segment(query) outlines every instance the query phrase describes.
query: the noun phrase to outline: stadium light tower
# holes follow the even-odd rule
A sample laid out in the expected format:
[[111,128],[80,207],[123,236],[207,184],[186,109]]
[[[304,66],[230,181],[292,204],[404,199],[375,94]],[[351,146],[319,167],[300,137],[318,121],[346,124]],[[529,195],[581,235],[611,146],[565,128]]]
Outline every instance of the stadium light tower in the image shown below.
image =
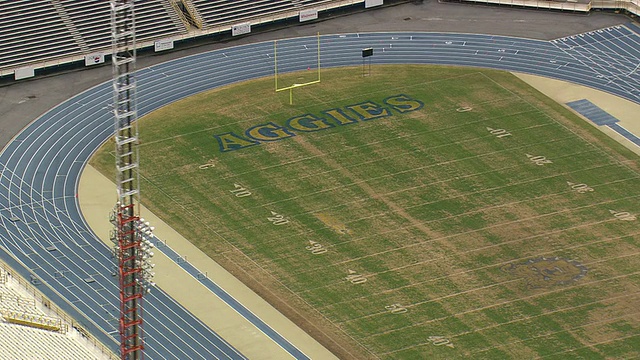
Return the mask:
[[110,0],[111,10],[112,63],[113,73],[113,108],[115,124],[116,169],[117,201],[110,218],[114,228],[111,236],[116,245],[114,251],[118,264],[120,307],[119,332],[120,336],[120,355],[123,360],[142,360],[144,347],[143,340],[142,297],[153,285],[150,258],[153,254],[150,250],[151,228],[139,218],[138,134],[137,123],[135,66],[136,58],[136,40],[134,0]]

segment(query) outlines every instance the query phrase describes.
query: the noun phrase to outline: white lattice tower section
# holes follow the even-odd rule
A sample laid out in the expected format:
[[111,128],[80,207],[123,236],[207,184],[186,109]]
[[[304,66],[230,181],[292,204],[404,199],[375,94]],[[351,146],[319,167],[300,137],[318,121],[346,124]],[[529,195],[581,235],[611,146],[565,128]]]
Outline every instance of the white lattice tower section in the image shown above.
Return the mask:
[[113,233],[119,270],[120,306],[120,314],[119,329],[121,342],[120,347],[121,358],[130,360],[143,358],[142,309],[142,299],[144,292],[142,262],[141,237],[137,227],[138,223],[139,185],[138,168],[139,160],[137,147],[138,139],[136,101],[136,84],[135,73],[136,51],[134,0],[111,0],[112,63],[113,67],[113,108],[115,123],[116,180],[118,200],[111,218],[115,228]]

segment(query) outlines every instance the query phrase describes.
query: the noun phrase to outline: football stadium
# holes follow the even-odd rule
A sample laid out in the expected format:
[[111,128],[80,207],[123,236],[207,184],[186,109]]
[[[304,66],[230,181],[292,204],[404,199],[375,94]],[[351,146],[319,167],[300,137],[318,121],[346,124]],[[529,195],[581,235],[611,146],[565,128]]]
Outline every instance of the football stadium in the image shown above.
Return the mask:
[[607,1],[464,0],[460,1],[320,0],[237,1],[169,0],[133,1],[22,0],[1,2],[0,59],[0,359],[632,359],[640,357],[640,8],[637,0]]

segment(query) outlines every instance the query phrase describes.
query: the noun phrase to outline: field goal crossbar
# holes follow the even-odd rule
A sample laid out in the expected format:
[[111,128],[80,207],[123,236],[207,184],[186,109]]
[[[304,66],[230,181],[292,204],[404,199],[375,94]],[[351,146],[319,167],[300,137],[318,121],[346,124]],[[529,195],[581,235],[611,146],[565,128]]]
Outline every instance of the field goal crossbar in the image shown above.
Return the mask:
[[293,85],[281,88],[278,88],[278,74],[277,51],[277,40],[274,40],[274,63],[275,85],[275,91],[278,92],[289,90],[289,105],[293,105],[293,89],[313,84],[320,83],[321,79],[321,75],[320,70],[321,70],[320,51],[320,34],[318,31],[317,36],[317,78],[316,80],[304,83],[294,83]]

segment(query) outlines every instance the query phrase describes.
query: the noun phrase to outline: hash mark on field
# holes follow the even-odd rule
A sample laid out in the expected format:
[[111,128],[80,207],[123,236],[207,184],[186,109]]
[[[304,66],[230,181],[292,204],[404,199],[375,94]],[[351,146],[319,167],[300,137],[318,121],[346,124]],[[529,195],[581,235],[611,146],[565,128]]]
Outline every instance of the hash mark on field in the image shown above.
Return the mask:
[[[586,170],[591,170],[607,166],[609,165],[604,165],[596,167],[585,168],[570,172],[551,175],[541,178],[532,179],[497,187],[480,190],[446,198],[420,204],[404,208],[408,209],[427,205],[444,200],[449,200],[465,196],[478,194],[492,191],[499,190],[513,186],[517,186],[530,183],[537,181],[544,180]],[[316,209],[302,214],[307,214],[311,212],[324,211],[361,201],[357,201],[353,201],[321,209]],[[386,212],[380,213],[356,219],[347,223],[349,224],[354,222],[386,215]],[[361,240],[361,237],[344,242],[334,244],[337,245],[344,244],[349,242]],[[393,231],[410,228],[412,227],[410,225],[391,230]],[[514,202],[516,203],[533,200],[531,199],[527,199]],[[438,181],[425,185],[434,185],[443,181]],[[568,191],[564,191],[557,194],[569,193]],[[383,195],[385,196],[396,192],[391,192]],[[619,180],[621,181],[625,181],[630,179]],[[437,221],[442,219],[432,220],[433,221]],[[551,195],[557,195],[556,193]],[[369,201],[370,199],[364,200]]]
[[[575,136],[586,144],[597,149],[606,158],[610,159],[631,171],[635,174],[640,175],[640,172],[636,171],[635,169],[631,168],[622,162],[618,160],[611,155],[600,147],[596,146],[584,138],[579,134],[559,121],[549,114],[541,111],[543,115],[567,131],[575,135]],[[517,98],[532,107],[538,108],[530,102],[526,100],[521,96],[508,89],[501,84],[491,78],[484,73],[480,74],[504,90],[510,93]]]
[[[454,293],[423,301],[405,305],[406,308],[409,308],[429,303],[437,302],[454,297],[459,296],[494,287],[516,282],[522,281],[522,278],[517,278],[487,285],[482,287],[469,289],[464,291]],[[585,263],[585,265],[591,265],[606,262],[613,260],[629,257],[640,255],[640,251],[635,253],[620,255],[594,261],[589,263]],[[387,312],[376,312],[371,314],[349,319],[344,321],[336,322],[339,324],[344,324],[384,314]],[[574,287],[564,287],[553,290],[549,290],[535,294],[536,296],[541,295],[545,295],[551,292],[558,292],[571,289]],[[519,299],[509,300],[508,303],[519,301]],[[414,324],[403,327],[408,328],[414,327]],[[400,329],[394,329],[395,331]],[[455,314],[451,316],[458,315]]]
[[[615,199],[611,199],[598,203],[592,203],[588,205],[580,206],[575,208],[559,210],[554,212],[533,216],[512,221],[495,224],[476,230],[472,230],[465,232],[447,236],[447,238],[471,233],[499,226],[514,224],[523,221],[528,221],[539,218],[580,209],[587,208],[629,199],[639,197],[640,195],[636,195],[632,196],[627,196]],[[536,198],[524,200],[502,205],[497,205],[494,207],[500,207],[517,203],[535,200],[539,200],[540,197]],[[433,220],[426,222],[429,223],[455,217],[455,215],[450,217]],[[402,248],[415,246],[417,244],[412,244],[402,247]],[[430,239],[429,242],[440,240],[444,240],[442,239]],[[567,193],[570,191],[566,191],[559,194]],[[549,196],[554,196],[558,194],[552,194]],[[477,212],[475,210],[469,213]],[[335,245],[343,244],[341,242]],[[400,248],[393,250],[399,250]],[[387,251],[380,253],[386,253]]]
[[[596,321],[578,326],[568,329],[559,330],[551,332],[546,332],[542,335],[540,335],[499,344],[476,351],[471,352],[470,354],[475,354],[485,352],[497,348],[504,347],[515,344],[521,343],[535,339],[543,338],[561,333],[568,332],[590,326],[598,325],[612,322],[627,318],[632,315],[638,315],[640,312],[634,313],[607,319]],[[601,301],[597,301],[558,310],[556,310],[533,316],[519,319],[483,328],[454,335],[448,335],[451,339],[468,334],[477,332],[517,322],[529,320],[536,317],[545,316],[550,314],[578,308],[598,303]],[[380,354],[387,355],[403,351],[422,346],[428,345],[430,342],[421,342],[423,343],[416,344]],[[625,295],[618,297],[605,299],[608,300],[615,299],[640,294],[640,293],[632,293],[634,294]]]
[[[381,140],[369,142],[350,149],[362,149],[374,145],[383,144],[389,142],[393,142],[401,139],[418,137],[428,133],[436,133],[442,131],[447,131],[458,128],[462,128],[468,126],[502,118],[507,116],[499,116],[495,117],[485,118],[479,120],[433,130],[426,130],[409,134]],[[324,155],[315,155],[296,159],[275,165],[268,166],[257,168],[253,168],[248,171],[236,173],[230,176],[221,178],[222,179],[228,179],[252,173],[258,173],[273,169],[278,171],[278,168],[292,164],[309,160],[313,160],[323,156],[327,156],[343,152],[342,149],[337,151],[329,151],[322,154]],[[538,124],[515,130],[521,131],[547,126],[558,125],[552,122]],[[458,142],[452,142],[425,149],[428,150],[455,144],[462,144],[471,141],[476,141],[480,138],[476,138]],[[509,116],[522,115],[536,112],[536,110],[532,110],[506,115]],[[405,155],[400,153],[399,155],[378,158],[373,162]],[[337,135],[332,133],[322,136],[335,136]],[[313,176],[316,174],[311,174],[307,176]],[[353,165],[358,167],[358,164]]]
[[[521,343],[535,339],[546,338],[550,336],[566,332],[569,332],[588,327],[609,323],[638,315],[640,312],[635,312],[611,318],[595,321],[570,328],[551,332],[547,332],[542,335],[539,335],[502,344],[498,344],[487,348],[472,352],[472,354],[480,353],[492,350],[496,348],[503,347],[509,345]],[[631,294],[605,299],[608,300],[616,299],[640,294],[637,292]],[[592,302],[573,307],[566,310],[571,310],[575,308],[599,303],[600,301]],[[537,315],[533,317],[548,315],[548,313]],[[517,321],[527,320],[530,318],[525,318]],[[487,328],[483,328],[479,330],[484,330]],[[457,334],[451,337],[459,336]],[[512,321],[509,322],[504,324],[512,323]],[[556,313],[555,311],[549,313]]]
[[[480,75],[483,74],[479,71],[466,74],[454,76],[444,79],[440,79],[413,84],[387,88],[384,90],[368,92],[359,92],[356,94],[342,98],[345,101],[351,99],[360,99],[364,96],[365,98],[371,95],[378,94],[384,91],[386,93],[390,90],[401,90],[406,91],[407,88],[420,87],[425,85],[434,84],[441,82],[462,79],[476,75]],[[172,140],[181,137],[194,134],[207,132],[227,126],[236,125],[241,125],[244,123],[253,123],[257,120],[264,120],[273,115],[274,114],[270,114],[259,117],[227,123],[206,128],[191,132],[152,141],[145,142],[138,146],[142,146]],[[239,105],[227,107],[227,109],[232,110],[236,113],[240,113],[239,109],[241,109],[246,105],[242,104],[237,104]],[[331,98],[320,103],[332,106],[335,104],[335,98]],[[512,100],[509,98],[505,98],[478,103],[481,104]],[[440,114],[440,112],[435,112],[432,114]],[[255,106],[258,107],[257,103]]]
[[[259,208],[265,208],[281,202],[293,200],[329,192],[357,185],[368,181],[386,178],[393,178],[400,174],[436,166],[453,163],[460,161],[478,158],[479,154],[470,157],[455,160],[451,160],[418,168],[398,172],[377,177],[360,180],[356,182],[331,188],[325,188],[321,190],[285,199],[258,205],[254,207],[247,207],[247,209]],[[530,183],[572,173],[574,171],[565,173],[556,174],[541,178],[537,178],[502,186],[477,191],[463,194],[444,199],[415,205],[404,208],[407,209],[428,205],[438,201],[454,199],[458,197],[503,189],[508,187]],[[493,169],[485,172],[470,174],[460,177],[446,179],[382,194],[382,196],[387,196],[406,191],[448,182],[448,181],[468,178],[481,175],[489,174],[511,168],[517,168],[521,165],[515,165],[497,169]],[[353,203],[360,202],[362,200],[357,200],[321,209],[317,209],[294,215],[294,217],[300,215],[323,211]],[[230,230],[227,232],[236,232],[240,230],[253,228],[260,225],[248,225]],[[386,213],[381,213],[357,219],[361,220],[385,215]],[[610,165],[606,164],[597,167],[575,170],[578,171],[591,170]],[[590,152],[586,152],[569,154],[562,157],[569,157]],[[489,154],[505,151],[509,151],[511,149],[503,149]],[[524,148],[529,145],[523,145]],[[369,201],[370,199],[364,200]]]
[[586,344],[582,346],[563,351],[550,354],[539,357],[540,359],[549,357],[550,356],[556,355],[569,352],[573,352],[578,349],[583,348],[593,348],[597,350],[596,346],[599,345],[610,343],[631,338],[640,336],[640,334],[632,334],[634,335],[630,335],[609,340],[597,342],[590,344]]
[[[533,201],[568,193],[572,190],[568,190],[555,194],[548,194],[528,199],[515,201],[510,203],[500,204],[444,218],[428,221],[427,223],[453,218],[483,211],[487,209],[493,209],[525,202]],[[412,244],[378,253],[377,255],[403,249],[408,247],[424,245],[441,239],[430,239],[432,240]],[[331,245],[329,246],[332,247],[367,239],[370,237],[361,237]],[[530,220],[536,217],[530,217],[506,223],[494,224],[492,226],[484,228],[484,229],[518,222]],[[411,228],[411,226],[404,226],[385,231],[377,234],[377,236],[398,231],[399,230]],[[635,179],[637,179],[634,177],[601,184],[598,186],[608,185]],[[337,265],[352,261],[356,261],[372,255],[366,255],[363,257],[355,258],[331,265]],[[373,218],[377,216],[382,216],[386,213],[381,213],[365,217],[349,222],[350,223],[364,219]],[[624,198],[620,198],[601,203],[602,204],[627,199],[630,197],[626,196]],[[462,233],[450,235],[447,237],[453,237],[470,233],[469,231],[465,233]],[[540,214],[537,217],[552,215],[554,213]],[[478,193],[486,191],[493,191],[490,189],[473,192]],[[305,231],[295,235],[304,235]],[[311,268],[307,271],[315,271],[315,268]],[[292,256],[285,256],[280,258],[283,259],[287,258]],[[523,184],[527,182],[521,182],[513,185]],[[565,209],[564,211],[570,211],[573,209]],[[471,231],[471,232],[484,230],[482,229]],[[421,264],[424,262],[422,262],[414,264],[416,265]],[[589,206],[595,206],[599,204],[593,204]],[[574,209],[585,208],[583,207],[579,207]],[[581,169],[585,171],[590,169]]]
[[[330,306],[334,306],[351,302],[355,300],[363,299],[393,292],[399,290],[421,285],[455,276],[466,275],[474,272],[502,266],[515,262],[527,260],[531,258],[531,256],[524,256],[519,258],[515,258],[505,261],[483,266],[456,272],[418,282],[414,282],[410,284],[388,289],[378,292],[359,297],[355,297],[345,301],[336,302],[316,308],[319,310]],[[621,240],[623,237],[640,235],[640,231],[635,233],[625,234],[620,236],[597,240],[568,247],[564,247],[560,250],[569,250],[576,249],[602,243]],[[551,256],[557,252],[555,249],[550,251],[537,254],[544,257],[546,255]]]
[[[447,143],[413,151],[415,153],[433,150],[454,145],[462,145],[468,143],[472,143],[488,136],[484,136],[480,138],[473,138],[465,140],[452,142]],[[394,155],[381,157],[377,157],[373,160],[353,164],[345,168],[349,169],[386,160],[407,156],[407,153],[401,153]],[[320,156],[312,156],[285,163],[259,169],[255,171],[263,171],[303,161],[316,159]],[[299,179],[311,178],[337,171],[338,170],[328,170],[300,176]],[[459,159],[456,160],[465,160],[483,156],[496,154],[510,149],[503,149]],[[356,149],[385,142],[390,140],[386,140],[368,143],[351,149]],[[524,130],[541,127],[555,124],[549,123],[527,127],[519,130]],[[445,163],[438,163],[420,167],[414,169],[422,169],[439,165]],[[536,144],[543,144],[567,139],[566,137],[561,139],[554,139],[547,142]],[[526,144],[519,147],[510,148],[513,149],[518,149],[533,145],[531,144]],[[325,156],[339,153],[342,151],[337,151],[335,152],[329,152],[322,156]],[[393,138],[398,139],[406,137],[414,137],[414,134]],[[421,132],[419,133],[414,133],[418,136],[426,132]],[[447,130],[453,129],[453,127],[444,129]],[[254,172],[254,170],[248,172],[243,174]],[[235,175],[227,177],[229,178],[237,176]]]
[[[381,201],[392,210],[428,236],[432,236],[438,233],[425,226],[419,221],[408,213],[394,202],[378,194],[375,189],[367,183],[363,181],[358,184],[360,189],[366,193],[372,198]],[[347,169],[342,167],[339,163],[332,159],[326,157],[322,159],[328,167],[339,169],[340,173],[349,179],[354,183],[357,183],[358,178]],[[292,138],[308,151],[314,154],[322,154],[322,151],[301,137]]]
[[[599,221],[576,225],[575,226],[554,230],[544,233],[503,242],[498,244],[494,244],[459,252],[452,252],[456,255],[465,255],[474,252],[500,247],[505,245],[549,235],[594,225],[613,222],[617,219],[608,219]],[[466,235],[477,232],[522,221],[523,220],[516,220],[514,221],[491,225],[481,229],[471,230],[466,232],[449,235],[439,238],[407,245],[390,250],[377,253],[377,255],[424,245],[430,243],[456,237],[462,235]],[[420,262],[411,264],[375,273],[369,275],[370,278],[382,274],[399,270],[405,268],[424,264],[446,258],[446,256],[442,256],[438,258],[434,258]],[[330,283],[329,285],[320,286],[315,288],[309,288],[301,292],[307,292],[316,290],[322,288],[332,286]],[[336,263],[335,265],[342,265],[351,261],[351,259]],[[545,214],[539,216],[527,218],[529,220],[540,217],[554,214]],[[370,254],[360,258],[365,258],[370,257]],[[639,194],[633,197],[640,197]]]
[[[404,305],[404,307],[408,309],[417,306],[446,299],[449,298],[467,294],[482,290],[489,289],[498,286],[510,283],[518,282],[522,281],[521,277],[516,279],[513,279],[502,282],[492,284],[477,288],[475,288],[456,293],[450,294],[436,298],[414,303]],[[387,314],[389,311],[378,311],[370,314],[348,319],[349,320],[339,321],[335,323],[339,324],[344,324],[381,315]]]
[[612,277],[595,280],[588,282],[579,283],[569,288],[561,288],[538,293],[511,300],[507,300],[489,305],[461,312],[455,314],[427,320],[422,322],[418,322],[408,326],[400,327],[370,335],[364,336],[361,338],[373,338],[373,337],[385,335],[397,332],[407,328],[420,326],[456,317],[502,306],[508,304],[523,301],[564,291],[568,289],[574,289],[578,287],[583,287],[612,280],[624,278],[635,275],[639,275],[640,271],[638,271],[633,273],[625,274]]
[[[439,221],[482,212],[488,209],[497,209],[504,206],[508,206],[533,201],[539,201],[540,199],[544,199],[560,195],[569,193],[569,190],[558,193],[548,194],[527,199],[521,200],[490,206],[456,215],[451,216],[430,221],[429,222]],[[333,244],[331,247],[353,242],[361,241],[370,238],[368,237],[360,237],[347,241]],[[406,226],[388,230],[375,235],[378,236],[408,228],[410,227]],[[598,185],[599,186],[614,184],[638,178],[631,178],[623,179]],[[382,213],[360,218],[349,222],[350,223],[383,215],[386,213]],[[337,265],[351,261],[356,261],[362,259],[359,257],[346,261],[333,264],[331,265]],[[433,239],[429,241],[413,244],[417,246],[421,244],[427,244],[435,240]],[[313,271],[318,270],[315,268],[311,268],[307,271]],[[277,259],[285,259],[292,256],[286,256]],[[616,199],[619,200],[627,199],[627,195],[624,198]],[[393,249],[391,251],[400,250],[398,249]],[[525,218],[520,220],[526,220]]]
[[[414,168],[380,176],[353,180],[352,184],[338,186],[330,188],[325,188],[321,190],[271,202],[258,205],[255,207],[262,207],[271,206],[280,203],[299,199],[305,197],[333,191],[355,185],[366,183],[370,181],[388,178],[393,178],[399,175],[422,170],[434,167],[451,164],[472,159],[476,159],[484,156],[493,155],[506,152],[510,152],[516,149],[524,148],[530,146],[530,144],[526,144],[521,146],[499,150],[483,154],[445,161]],[[569,138],[562,138],[544,142],[539,144],[548,144],[562,141]],[[442,181],[438,181],[433,183],[422,185],[412,188],[413,189],[444,182]],[[560,158],[578,155],[585,153],[589,153],[590,151],[585,152],[575,153],[566,155]],[[478,174],[486,174],[498,171],[491,169],[491,170]],[[475,176],[475,174],[467,175],[457,178],[465,178],[471,176]],[[511,167],[520,167],[520,165],[515,165]],[[505,169],[504,167],[499,170]]]

